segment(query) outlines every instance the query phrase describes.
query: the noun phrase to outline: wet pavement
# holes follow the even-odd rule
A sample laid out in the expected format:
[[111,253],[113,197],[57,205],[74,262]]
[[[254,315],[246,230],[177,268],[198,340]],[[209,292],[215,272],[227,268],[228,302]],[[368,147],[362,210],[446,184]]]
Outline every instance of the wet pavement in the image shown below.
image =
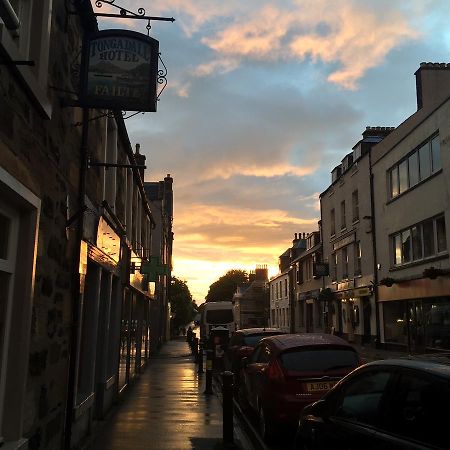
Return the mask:
[[96,428],[87,450],[218,450],[229,449],[252,450],[253,446],[235,421],[234,429],[234,445],[224,445],[222,438],[223,434],[222,421],[222,405],[217,395],[205,395],[205,374],[198,374],[196,365],[184,337],[165,343],[158,355],[154,356],[145,371],[126,394],[109,419]]

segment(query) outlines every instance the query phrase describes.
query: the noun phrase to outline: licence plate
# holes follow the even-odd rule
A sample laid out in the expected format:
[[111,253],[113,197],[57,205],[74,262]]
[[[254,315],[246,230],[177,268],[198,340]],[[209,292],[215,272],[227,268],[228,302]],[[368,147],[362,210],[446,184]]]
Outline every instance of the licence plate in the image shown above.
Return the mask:
[[330,390],[336,383],[337,382],[307,382],[306,385],[306,391],[309,392],[321,392]]

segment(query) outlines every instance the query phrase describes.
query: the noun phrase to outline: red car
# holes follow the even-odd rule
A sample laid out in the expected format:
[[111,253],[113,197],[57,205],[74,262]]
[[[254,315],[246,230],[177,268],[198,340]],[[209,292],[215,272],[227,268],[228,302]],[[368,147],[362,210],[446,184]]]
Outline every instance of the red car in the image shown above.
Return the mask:
[[250,356],[256,346],[263,338],[277,335],[284,334],[279,328],[260,328],[255,328],[241,329],[232,333],[225,356],[225,364],[227,369],[232,371],[236,375],[238,375],[241,368],[241,362],[242,358]]
[[334,335],[315,333],[305,334],[285,334],[262,339],[252,354],[250,358],[244,358],[242,362],[241,381],[239,389],[239,400],[249,406],[257,413],[261,436],[266,440],[270,439],[280,427],[285,426],[293,429],[297,425],[300,412],[307,405],[318,400],[342,378],[362,363],[355,349],[346,341]]

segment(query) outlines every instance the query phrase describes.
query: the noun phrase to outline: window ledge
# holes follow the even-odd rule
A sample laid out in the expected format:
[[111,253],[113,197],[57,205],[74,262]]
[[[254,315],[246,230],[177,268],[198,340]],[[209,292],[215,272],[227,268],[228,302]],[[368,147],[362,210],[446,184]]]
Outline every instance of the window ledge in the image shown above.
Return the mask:
[[1,450],[27,450],[28,448],[28,439],[22,438],[21,439],[7,442],[0,442],[0,444]]
[[442,254],[412,262],[397,266],[393,266],[389,268],[389,272],[395,272],[400,270],[418,266],[426,264],[432,262],[449,258],[449,256],[448,252]]
[[94,393],[92,393],[89,395],[82,401],[74,407],[74,416],[75,420],[76,420],[84,414],[94,403]]

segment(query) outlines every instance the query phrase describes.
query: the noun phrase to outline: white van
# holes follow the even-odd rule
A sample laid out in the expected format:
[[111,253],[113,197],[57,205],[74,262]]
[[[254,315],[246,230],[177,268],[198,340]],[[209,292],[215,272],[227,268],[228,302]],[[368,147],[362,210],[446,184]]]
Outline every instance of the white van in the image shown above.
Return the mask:
[[206,302],[200,307],[201,311],[200,332],[201,339],[208,340],[211,330],[216,329],[227,329],[229,337],[233,331],[235,331],[236,327],[232,302],[226,301],[222,302]]

